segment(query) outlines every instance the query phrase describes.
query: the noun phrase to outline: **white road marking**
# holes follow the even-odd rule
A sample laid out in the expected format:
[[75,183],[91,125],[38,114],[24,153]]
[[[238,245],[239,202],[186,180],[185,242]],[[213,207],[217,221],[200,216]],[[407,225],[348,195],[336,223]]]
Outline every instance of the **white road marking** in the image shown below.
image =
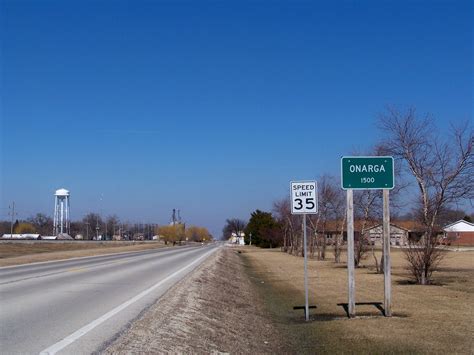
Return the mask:
[[41,351],[40,354],[47,354],[51,355],[56,353],[86,334],[96,327],[115,315],[124,309],[147,295],[154,290],[180,273],[207,257],[219,248],[215,248],[177,271],[168,276],[149,288],[143,291],[129,300],[116,307],[110,311],[74,332],[56,343]]

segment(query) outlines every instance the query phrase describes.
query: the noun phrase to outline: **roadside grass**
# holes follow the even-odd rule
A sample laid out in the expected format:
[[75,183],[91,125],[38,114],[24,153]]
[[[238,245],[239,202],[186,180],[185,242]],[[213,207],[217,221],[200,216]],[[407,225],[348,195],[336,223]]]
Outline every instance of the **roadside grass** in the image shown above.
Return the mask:
[[345,264],[335,264],[329,255],[329,261],[309,260],[310,305],[317,305],[316,309],[310,310],[311,322],[304,322],[304,310],[293,310],[293,306],[304,306],[303,269],[303,258],[289,255],[278,250],[267,250],[250,247],[240,248],[240,253],[249,276],[259,293],[280,333],[286,335],[287,348],[282,348],[282,353],[349,353],[392,354],[411,353],[474,354],[474,252],[448,252],[440,270],[434,274],[435,286],[420,286],[412,283],[403,254],[400,250],[392,249],[392,318],[383,317],[382,311],[372,303],[381,302],[383,308],[383,275],[375,273],[370,255],[356,271],[356,303],[367,303],[356,307],[357,318],[349,320],[342,304],[347,303],[347,272]]
[[66,242],[6,242],[0,243],[0,267],[38,262],[65,259],[77,257],[90,256],[131,251],[137,251],[149,249],[162,248],[164,244],[157,242],[125,242],[121,241],[101,242],[82,242],[78,241]]

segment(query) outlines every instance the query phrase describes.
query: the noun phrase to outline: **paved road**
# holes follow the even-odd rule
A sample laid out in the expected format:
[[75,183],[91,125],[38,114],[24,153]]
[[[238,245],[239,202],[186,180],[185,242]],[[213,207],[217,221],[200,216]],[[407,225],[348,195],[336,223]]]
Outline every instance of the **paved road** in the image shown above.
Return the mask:
[[129,253],[13,267],[0,268],[0,350],[1,354],[18,353],[91,353],[101,349],[129,323],[180,279],[193,269],[209,255],[216,250],[217,246],[193,246]]

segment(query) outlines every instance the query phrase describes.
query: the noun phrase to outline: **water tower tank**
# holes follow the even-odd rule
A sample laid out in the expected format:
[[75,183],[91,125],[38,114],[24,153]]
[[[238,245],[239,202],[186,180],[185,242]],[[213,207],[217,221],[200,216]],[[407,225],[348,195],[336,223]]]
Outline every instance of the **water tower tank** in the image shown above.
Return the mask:
[[56,196],[69,196],[69,191],[63,188],[56,190],[55,195]]

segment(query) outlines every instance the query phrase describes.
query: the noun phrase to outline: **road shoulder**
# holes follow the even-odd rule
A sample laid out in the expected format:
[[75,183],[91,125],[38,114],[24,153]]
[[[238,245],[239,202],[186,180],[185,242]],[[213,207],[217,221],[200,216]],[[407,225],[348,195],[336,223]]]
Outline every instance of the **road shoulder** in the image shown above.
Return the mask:
[[272,353],[281,352],[280,341],[281,337],[272,324],[251,282],[246,274],[244,265],[236,250],[229,248],[222,248],[211,256],[193,272],[173,287],[126,330],[103,352],[108,353],[205,353],[220,352],[235,353]]

